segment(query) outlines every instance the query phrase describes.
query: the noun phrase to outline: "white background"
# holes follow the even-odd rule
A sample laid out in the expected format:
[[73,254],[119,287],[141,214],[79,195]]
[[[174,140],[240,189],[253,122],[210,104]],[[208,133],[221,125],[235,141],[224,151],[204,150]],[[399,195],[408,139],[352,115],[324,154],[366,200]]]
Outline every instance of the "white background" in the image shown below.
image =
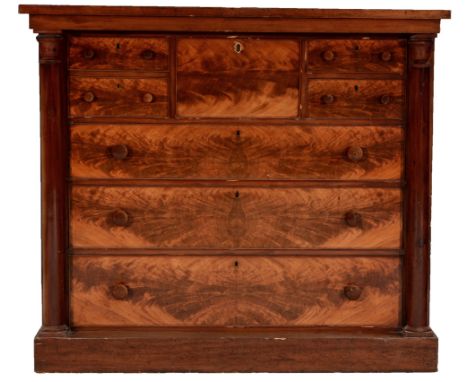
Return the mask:
[[[468,2],[461,0],[383,0],[379,1],[361,0],[345,1],[257,0],[219,1],[195,0],[189,1],[167,0],[110,1],[100,0],[94,5],[157,5],[253,7],[425,9],[451,9],[453,20],[442,20],[442,30],[436,42],[436,61],[434,109],[433,202],[431,271],[431,326],[439,337],[439,372],[430,374],[323,374],[319,375],[299,374],[290,375],[278,374],[162,374],[125,375],[35,374],[33,370],[33,338],[41,324],[40,235],[40,191],[38,70],[37,43],[33,34],[28,28],[28,16],[17,14],[18,2],[2,0],[0,4],[0,76],[0,207],[0,377],[3,381],[30,380],[50,381],[87,380],[115,381],[146,380],[172,381],[179,380],[202,381],[261,381],[280,381],[284,380],[307,381],[313,378],[322,381],[392,381],[396,380],[427,381],[468,380],[468,328],[467,324],[468,302],[468,252],[466,241],[468,234],[467,180],[468,174],[468,80]],[[33,1],[26,0],[21,3],[48,4],[92,4],[91,0]]]

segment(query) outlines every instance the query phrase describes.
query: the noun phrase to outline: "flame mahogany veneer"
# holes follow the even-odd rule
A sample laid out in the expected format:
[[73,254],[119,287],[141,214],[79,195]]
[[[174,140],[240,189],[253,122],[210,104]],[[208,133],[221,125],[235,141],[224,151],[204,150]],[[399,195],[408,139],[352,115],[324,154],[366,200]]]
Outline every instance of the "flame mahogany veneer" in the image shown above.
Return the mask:
[[442,18],[450,18],[450,11],[410,11],[58,6],[21,5],[20,12],[30,14],[30,27],[38,34],[40,71],[42,179],[42,262],[43,324],[34,341],[36,372],[280,371],[437,371],[437,338],[429,326],[429,272],[433,72],[434,42]]

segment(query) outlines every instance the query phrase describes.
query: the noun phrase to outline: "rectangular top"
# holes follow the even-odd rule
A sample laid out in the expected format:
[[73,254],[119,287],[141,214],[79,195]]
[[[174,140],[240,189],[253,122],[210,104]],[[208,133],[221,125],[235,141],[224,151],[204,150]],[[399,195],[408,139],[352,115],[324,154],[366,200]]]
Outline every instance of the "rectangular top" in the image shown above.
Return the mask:
[[155,17],[219,17],[234,18],[238,17],[269,18],[273,17],[288,18],[316,18],[325,19],[330,18],[337,19],[355,18],[363,19],[449,19],[452,13],[448,10],[370,10],[348,9],[304,9],[282,8],[226,8],[204,7],[168,7],[146,6],[74,6],[52,5],[19,5],[19,13],[25,13],[37,15],[66,15],[77,16],[81,15],[104,16],[132,16]]
[[61,33],[65,31],[148,32],[173,32],[196,33],[200,32],[217,33],[298,33],[302,34],[315,33],[377,33],[437,34],[440,29],[440,19],[450,18],[450,11],[438,10],[358,10],[336,9],[290,9],[268,8],[214,8],[190,7],[82,6],[34,5],[19,5],[19,12],[30,14],[30,26],[36,33]]

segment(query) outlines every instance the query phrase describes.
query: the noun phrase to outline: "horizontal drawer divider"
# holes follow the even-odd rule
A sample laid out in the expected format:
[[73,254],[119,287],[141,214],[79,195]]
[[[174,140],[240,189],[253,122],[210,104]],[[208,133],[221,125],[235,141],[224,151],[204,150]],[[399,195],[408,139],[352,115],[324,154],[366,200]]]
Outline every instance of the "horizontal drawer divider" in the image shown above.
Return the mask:
[[377,79],[381,80],[392,79],[397,80],[401,79],[402,81],[405,77],[403,75],[396,73],[340,73],[320,72],[312,70],[305,73],[305,77],[309,79],[345,79],[350,80],[357,79],[372,80]]
[[143,256],[165,255],[184,256],[182,255],[203,256],[217,256],[221,255],[230,256],[264,256],[266,255],[283,256],[344,256],[348,257],[353,256],[378,256],[404,256],[404,250],[400,249],[305,249],[246,249],[158,249],[136,249],[122,248],[114,249],[92,248],[70,248],[67,254],[75,256],[81,255],[104,256],[110,255],[115,256],[126,256],[130,255]]
[[277,187],[296,188],[309,187],[332,188],[339,188],[343,187],[347,188],[402,188],[406,183],[402,180],[374,181],[342,180],[338,181],[332,180],[248,180],[210,179],[197,180],[189,179],[82,179],[77,179],[71,178],[67,180],[74,186],[104,186],[109,187],[132,186],[180,187],[267,187]]
[[298,118],[237,118],[179,118],[159,117],[155,118],[147,117],[135,117],[115,116],[113,117],[70,117],[69,120],[70,125],[83,124],[179,124],[212,124],[218,127],[223,127],[219,124],[232,123],[243,125],[252,125],[275,124],[283,125],[287,129],[288,125],[299,125],[303,124],[309,126],[319,125],[320,126],[386,126],[405,126],[404,121],[400,120],[378,119],[328,119],[306,118],[302,119]]
[[78,69],[69,69],[69,75],[75,77],[79,77],[114,78],[114,77],[121,78],[136,78],[140,79],[149,78],[169,77],[169,70],[161,71],[145,71],[134,69],[136,70],[100,70]]

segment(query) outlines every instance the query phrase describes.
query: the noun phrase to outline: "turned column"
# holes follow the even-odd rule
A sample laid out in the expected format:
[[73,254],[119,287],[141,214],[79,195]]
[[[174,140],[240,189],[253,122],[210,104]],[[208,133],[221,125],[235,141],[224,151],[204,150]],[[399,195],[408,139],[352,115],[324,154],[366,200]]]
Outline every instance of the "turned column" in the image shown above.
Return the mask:
[[40,126],[41,148],[41,203],[42,251],[42,332],[54,332],[67,330],[68,325],[68,312],[66,268],[67,228],[67,145],[66,78],[65,40],[61,34],[39,34],[37,38],[39,45],[40,80]]
[[433,74],[434,63],[433,58],[435,35],[414,35],[409,38],[408,43],[407,121],[406,132],[406,217],[405,264],[404,268],[405,278],[405,334],[421,335],[431,332],[429,325],[429,289],[430,255],[431,179],[432,145]]

